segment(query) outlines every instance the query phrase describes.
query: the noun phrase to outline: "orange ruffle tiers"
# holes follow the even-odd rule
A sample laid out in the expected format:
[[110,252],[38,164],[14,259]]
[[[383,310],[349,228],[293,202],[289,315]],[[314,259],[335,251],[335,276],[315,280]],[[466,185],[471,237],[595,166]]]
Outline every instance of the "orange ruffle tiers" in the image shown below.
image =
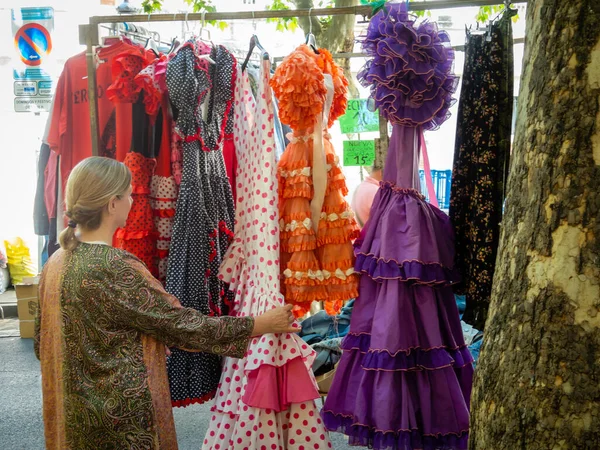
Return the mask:
[[333,148],[325,131],[323,142],[327,173],[325,196],[318,227],[316,233],[310,207],[314,195],[313,180],[313,145],[312,132],[323,109],[327,92],[324,81],[324,74],[330,74],[334,81],[334,99],[329,115],[329,127],[345,111],[347,104],[347,81],[327,50],[319,49],[318,55],[308,46],[302,45],[284,60],[277,69],[271,81],[271,85],[279,101],[279,112],[281,121],[291,126],[295,132],[278,165],[279,204],[280,216],[282,284],[286,301],[295,305],[294,312],[298,318],[309,312],[312,301],[323,301],[328,314],[337,314],[345,301],[358,296],[358,276],[354,271],[354,258],[352,242],[358,235],[358,228],[353,214],[344,197],[348,192],[343,174]]

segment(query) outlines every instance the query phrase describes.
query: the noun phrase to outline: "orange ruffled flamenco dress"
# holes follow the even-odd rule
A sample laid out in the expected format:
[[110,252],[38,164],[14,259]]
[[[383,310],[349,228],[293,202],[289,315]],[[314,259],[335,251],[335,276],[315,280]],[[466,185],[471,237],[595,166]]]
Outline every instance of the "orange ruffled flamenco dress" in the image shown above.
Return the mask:
[[359,233],[353,212],[344,197],[348,192],[345,180],[327,130],[346,111],[348,82],[328,51],[320,48],[317,53],[307,45],[301,45],[281,63],[270,82],[272,88],[279,101],[279,115],[282,122],[293,129],[290,141],[278,164],[279,201],[281,240],[281,268],[286,302],[294,304],[295,317],[300,317],[309,312],[312,301],[324,301],[326,313],[337,314],[344,302],[358,295],[358,276],[354,271],[354,257],[352,243]]

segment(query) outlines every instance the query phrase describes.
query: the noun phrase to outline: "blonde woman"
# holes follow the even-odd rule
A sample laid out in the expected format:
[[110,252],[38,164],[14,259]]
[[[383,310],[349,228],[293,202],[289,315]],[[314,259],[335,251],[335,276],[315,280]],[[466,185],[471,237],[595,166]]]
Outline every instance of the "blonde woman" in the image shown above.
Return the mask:
[[112,237],[117,228],[124,226],[132,204],[130,171],[121,163],[107,158],[93,157],[80,162],[70,174],[66,187],[66,214],[70,219],[69,226],[60,236],[61,249],[45,264],[40,283],[40,307],[36,322],[35,351],[41,362],[46,448],[51,449],[177,449],[166,369],[165,345],[235,357],[244,356],[250,336],[295,331],[290,306],[274,309],[259,317],[207,317],[192,309],[183,308],[175,297],[170,296],[137,258],[111,246]]

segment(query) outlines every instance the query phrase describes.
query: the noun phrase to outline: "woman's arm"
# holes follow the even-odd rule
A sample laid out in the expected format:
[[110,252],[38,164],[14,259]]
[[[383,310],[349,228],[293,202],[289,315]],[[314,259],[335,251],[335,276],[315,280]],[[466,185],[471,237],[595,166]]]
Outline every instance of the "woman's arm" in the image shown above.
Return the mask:
[[116,261],[116,267],[102,279],[97,280],[97,286],[94,293],[90,292],[90,298],[97,298],[102,302],[101,309],[124,327],[130,327],[154,337],[170,347],[177,347],[191,351],[200,351],[241,358],[245,355],[250,337],[270,333],[298,332],[301,328],[292,326],[293,318],[290,305],[274,309],[258,317],[208,317],[191,308],[183,308],[175,297],[167,293],[162,286],[139,260],[132,258]]
[[114,273],[107,274],[104,280],[100,279],[94,282],[95,286],[88,286],[96,292],[90,292],[90,299],[102,302],[101,308],[113,319],[125,327],[130,327],[153,337],[169,346],[236,357],[243,357],[254,328],[254,319],[250,317],[208,317],[191,308],[183,308],[175,297],[167,293],[159,282],[154,278],[140,261],[132,258],[119,261]]

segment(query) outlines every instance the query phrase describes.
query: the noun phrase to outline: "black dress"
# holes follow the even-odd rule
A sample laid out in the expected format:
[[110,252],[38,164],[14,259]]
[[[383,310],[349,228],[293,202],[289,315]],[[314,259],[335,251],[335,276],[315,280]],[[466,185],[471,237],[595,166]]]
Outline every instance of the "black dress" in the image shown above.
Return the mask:
[[455,288],[457,293],[466,295],[467,306],[463,319],[478,329],[483,329],[487,315],[495,267],[509,163],[513,106],[513,47],[511,17],[516,13],[509,9],[499,21],[492,25],[489,35],[467,35],[465,64],[459,108],[449,215],[454,226],[456,238],[456,266],[460,271],[464,281]]
[[[191,307],[207,315],[216,316],[227,314],[226,288],[218,278],[218,270],[232,235],[234,215],[234,204],[221,149],[226,123],[233,99],[235,58],[221,45],[211,49],[211,58],[217,63],[209,65],[198,57],[203,49],[199,43],[187,42],[169,62],[167,69],[167,84],[171,101],[176,113],[176,136],[183,141],[183,173],[177,205],[169,256],[166,289],[180,300],[183,306]],[[178,406],[205,402],[214,396],[221,375],[221,357],[212,354],[187,352],[173,348],[167,364],[173,405]],[[209,94],[207,118],[204,121],[201,105]]]

